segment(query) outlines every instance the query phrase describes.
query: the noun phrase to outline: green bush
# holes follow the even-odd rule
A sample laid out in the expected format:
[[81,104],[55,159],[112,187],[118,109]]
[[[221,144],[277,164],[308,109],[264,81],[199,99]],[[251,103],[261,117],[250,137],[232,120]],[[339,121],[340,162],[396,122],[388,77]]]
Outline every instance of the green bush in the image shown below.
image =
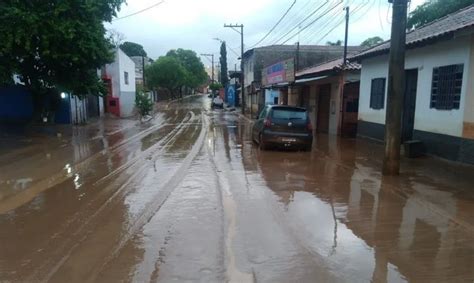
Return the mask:
[[211,83],[209,86],[210,89],[213,90],[219,90],[224,87],[223,86],[223,85],[219,83]]
[[136,95],[135,104],[137,109],[140,116],[140,118],[146,116],[151,115],[151,113],[153,109],[153,103],[149,96],[145,93],[140,91],[137,91]]

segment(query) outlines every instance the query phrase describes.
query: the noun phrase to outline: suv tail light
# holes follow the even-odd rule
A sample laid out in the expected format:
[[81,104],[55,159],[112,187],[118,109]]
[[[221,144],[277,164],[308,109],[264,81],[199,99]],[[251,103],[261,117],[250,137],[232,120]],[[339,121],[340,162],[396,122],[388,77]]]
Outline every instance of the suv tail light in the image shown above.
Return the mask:
[[267,129],[268,128],[271,126],[271,120],[269,119],[265,119],[264,121],[264,125]]

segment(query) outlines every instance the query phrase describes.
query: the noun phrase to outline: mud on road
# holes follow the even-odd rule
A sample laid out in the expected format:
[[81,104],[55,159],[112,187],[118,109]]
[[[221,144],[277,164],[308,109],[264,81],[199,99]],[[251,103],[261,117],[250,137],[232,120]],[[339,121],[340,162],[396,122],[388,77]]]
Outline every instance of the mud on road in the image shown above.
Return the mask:
[[205,97],[192,97],[163,108],[155,120],[149,123],[106,121],[96,125],[78,129],[69,136],[39,140],[0,156],[0,282],[237,282],[472,282],[474,278],[474,199],[472,169],[430,159],[404,161],[402,177],[383,179],[379,172],[381,146],[364,141],[347,140],[321,135],[317,137],[312,153],[261,151],[250,141],[250,124],[236,113],[210,109],[210,101]]

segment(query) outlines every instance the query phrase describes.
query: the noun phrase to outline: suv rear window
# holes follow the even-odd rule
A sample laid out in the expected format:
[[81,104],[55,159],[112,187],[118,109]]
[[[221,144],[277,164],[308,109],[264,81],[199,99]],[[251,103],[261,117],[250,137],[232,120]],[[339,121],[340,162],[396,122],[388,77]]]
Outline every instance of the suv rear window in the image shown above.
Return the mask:
[[291,120],[289,119],[296,120],[302,120],[306,119],[306,112],[305,110],[297,109],[273,109],[272,112],[272,118],[277,119],[282,119]]

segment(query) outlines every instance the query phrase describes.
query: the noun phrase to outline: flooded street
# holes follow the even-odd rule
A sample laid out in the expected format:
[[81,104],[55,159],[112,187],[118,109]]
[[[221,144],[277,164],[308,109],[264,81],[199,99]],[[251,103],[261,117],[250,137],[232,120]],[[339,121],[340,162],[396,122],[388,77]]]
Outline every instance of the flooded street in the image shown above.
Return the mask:
[[386,178],[380,174],[382,146],[373,142],[322,135],[316,137],[312,152],[261,151],[250,140],[250,121],[234,112],[211,109],[208,97],[196,96],[162,106],[154,121],[141,123],[129,120],[110,120],[68,130],[59,135],[55,132],[29,134],[31,139],[13,135],[1,137],[0,174],[0,282],[474,282],[474,168],[431,158],[402,160],[402,176]]

